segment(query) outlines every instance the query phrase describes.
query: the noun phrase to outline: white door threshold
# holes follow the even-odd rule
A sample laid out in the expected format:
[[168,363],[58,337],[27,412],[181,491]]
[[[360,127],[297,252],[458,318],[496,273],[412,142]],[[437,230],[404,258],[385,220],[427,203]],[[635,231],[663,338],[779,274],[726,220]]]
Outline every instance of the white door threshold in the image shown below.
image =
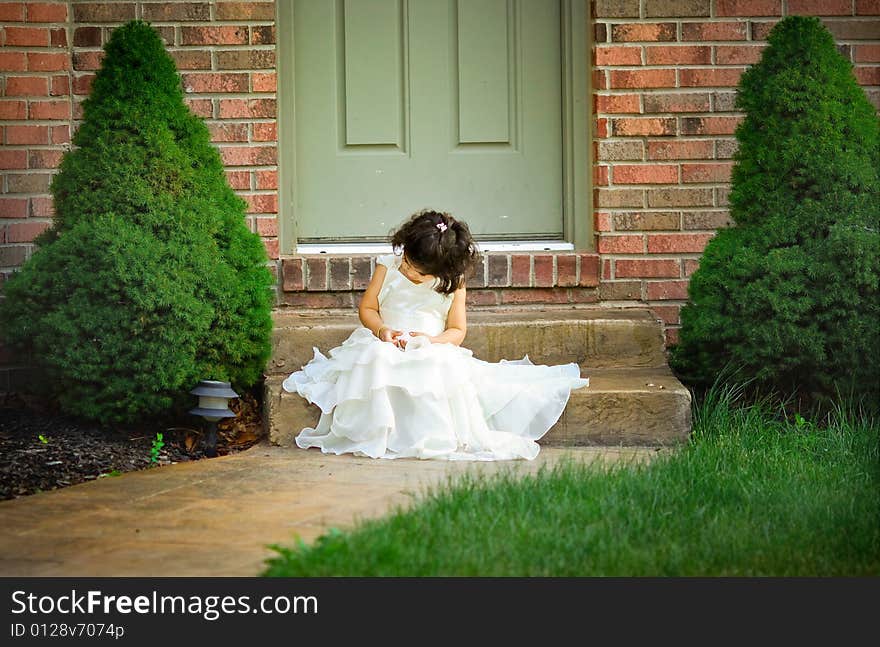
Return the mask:
[[[303,244],[297,245],[296,254],[334,254],[347,255],[370,254],[387,254],[392,252],[391,244],[385,243],[331,243],[323,244],[318,243],[314,244]],[[478,248],[484,252],[529,252],[552,251],[574,251],[574,244],[564,241],[482,241],[477,243]]]

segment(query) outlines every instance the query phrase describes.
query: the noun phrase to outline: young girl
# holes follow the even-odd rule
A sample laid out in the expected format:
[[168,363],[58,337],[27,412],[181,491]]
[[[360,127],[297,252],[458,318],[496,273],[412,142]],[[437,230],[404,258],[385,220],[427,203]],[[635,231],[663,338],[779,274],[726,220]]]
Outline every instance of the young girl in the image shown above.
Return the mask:
[[558,421],[572,390],[589,385],[575,363],[556,366],[533,365],[527,358],[513,362],[488,363],[473,357],[471,352],[460,346],[467,332],[465,277],[479,256],[467,225],[446,214],[426,209],[415,214],[394,233],[391,242],[395,253],[377,258],[376,270],[359,304],[359,316],[361,324],[342,345],[329,351],[329,359],[315,348],[313,360],[285,380],[282,387],[319,406],[322,412],[317,428],[304,428],[295,440],[300,448],[319,447],[324,453],[349,453],[377,458],[414,457],[424,459],[479,460],[534,459],[540,450],[536,441]]

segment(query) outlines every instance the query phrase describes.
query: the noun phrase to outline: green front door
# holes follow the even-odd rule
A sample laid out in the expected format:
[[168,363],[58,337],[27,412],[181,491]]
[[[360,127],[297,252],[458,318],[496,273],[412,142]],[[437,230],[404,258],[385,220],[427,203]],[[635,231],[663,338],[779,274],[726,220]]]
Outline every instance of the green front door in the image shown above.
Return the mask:
[[384,240],[390,230],[414,210],[429,206],[465,219],[481,239],[561,239],[563,234],[563,161],[559,0],[294,0],[292,37],[293,113],[281,115],[295,130],[295,169],[291,175],[296,235],[300,242]]

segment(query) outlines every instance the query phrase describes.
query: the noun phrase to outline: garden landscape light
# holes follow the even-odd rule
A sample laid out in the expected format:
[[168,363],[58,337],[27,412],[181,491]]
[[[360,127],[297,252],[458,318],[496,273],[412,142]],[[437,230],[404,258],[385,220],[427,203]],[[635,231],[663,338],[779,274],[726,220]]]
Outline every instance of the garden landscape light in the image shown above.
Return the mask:
[[190,414],[201,416],[209,422],[208,435],[205,445],[205,455],[209,457],[216,457],[217,422],[222,418],[236,417],[235,413],[228,408],[228,400],[239,396],[232,388],[229,382],[210,380],[203,380],[189,393],[200,397],[198,407],[189,410]]

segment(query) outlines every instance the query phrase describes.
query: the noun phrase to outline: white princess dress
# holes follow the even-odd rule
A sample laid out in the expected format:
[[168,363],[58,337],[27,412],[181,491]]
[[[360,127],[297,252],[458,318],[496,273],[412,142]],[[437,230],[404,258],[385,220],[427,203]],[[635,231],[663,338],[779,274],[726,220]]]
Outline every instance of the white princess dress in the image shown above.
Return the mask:
[[[432,343],[425,337],[413,337],[402,351],[392,343],[380,341],[366,327],[358,327],[343,344],[329,351],[329,358],[314,347],[314,358],[283,381],[284,390],[297,393],[319,407],[322,413],[317,428],[304,428],[295,439],[300,448],[318,447],[326,453],[388,458],[413,457],[423,459],[472,460],[533,459],[539,452],[537,441],[558,421],[573,390],[590,385],[575,363],[554,366],[534,365],[527,359],[491,363],[476,359],[468,349],[446,343]],[[388,269],[378,296],[380,314],[385,324],[401,331],[421,331],[433,336],[443,333],[453,295],[442,295],[433,289],[433,280],[415,284],[398,271],[401,257],[391,254],[376,259]]]

